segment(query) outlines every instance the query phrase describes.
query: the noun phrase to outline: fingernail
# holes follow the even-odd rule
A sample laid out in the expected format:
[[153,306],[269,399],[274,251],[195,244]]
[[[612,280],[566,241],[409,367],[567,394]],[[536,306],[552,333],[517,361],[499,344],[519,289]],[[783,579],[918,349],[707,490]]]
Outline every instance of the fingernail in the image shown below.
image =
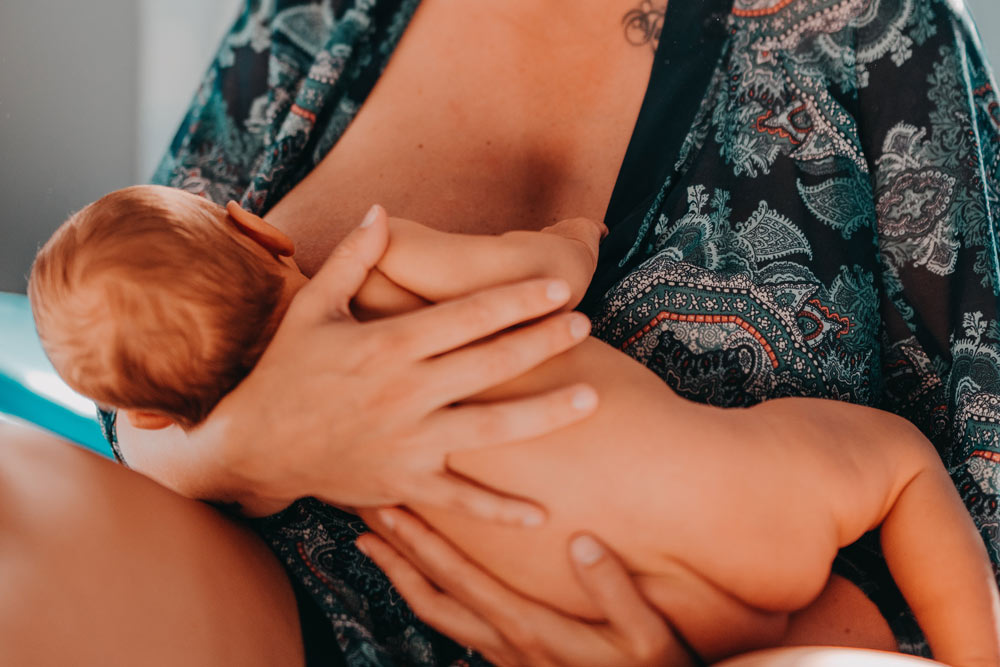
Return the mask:
[[569,299],[570,295],[570,290],[568,284],[564,281],[559,280],[550,282],[545,293],[551,301],[561,303]]
[[362,221],[360,225],[361,228],[365,228],[370,227],[374,223],[378,216],[379,212],[379,205],[373,205],[369,210]]
[[571,399],[572,407],[577,410],[582,411],[588,411],[596,407],[598,399],[596,393],[590,388],[580,388],[575,391]]
[[540,512],[534,511],[525,515],[522,519],[522,524],[526,527],[536,527],[542,525],[545,520],[545,516]]
[[370,555],[367,546],[364,544],[359,542],[355,542],[356,547],[363,555],[368,556]]
[[586,535],[582,535],[575,538],[571,545],[571,553],[574,559],[579,563],[583,565],[591,565],[597,562],[603,555],[604,551],[600,544],[592,538]]
[[378,510],[377,514],[380,520],[386,527],[390,529],[394,529],[396,523],[395,519],[392,515],[390,510]]
[[570,326],[570,332],[574,339],[582,339],[589,335],[591,328],[590,320],[586,316],[581,315],[577,316],[574,316]]

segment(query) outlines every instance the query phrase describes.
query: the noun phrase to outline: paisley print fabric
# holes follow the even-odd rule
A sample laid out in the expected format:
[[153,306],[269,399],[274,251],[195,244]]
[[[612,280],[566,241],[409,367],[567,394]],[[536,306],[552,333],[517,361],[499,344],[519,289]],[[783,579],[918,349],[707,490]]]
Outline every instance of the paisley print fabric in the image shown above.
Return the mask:
[[310,171],[340,137],[371,90],[418,4],[418,0],[325,0],[321,1],[251,0],[223,41],[168,153],[152,180],[205,195],[216,201],[235,199],[256,210],[266,211]]
[[[1000,114],[992,79],[964,8],[930,0],[737,0],[730,10],[726,48],[649,225],[640,228],[625,266],[628,275],[593,299],[596,334],[648,365],[683,396],[721,406],[749,405],[780,396],[813,396],[844,400],[890,410],[912,421],[934,442],[980,530],[995,566],[1000,559],[998,522],[1000,367],[996,219]],[[874,534],[842,552],[834,569],[860,584],[890,620],[903,650],[927,655],[927,646],[884,568]]]
[[[1000,345],[997,213],[1000,172],[1000,105],[974,29],[958,0],[705,0],[669,3],[648,91],[607,214],[609,229],[596,276],[582,306],[594,319],[594,333],[649,366],[682,396],[720,406],[745,406],[781,396],[813,396],[854,402],[895,412],[916,424],[936,446],[983,537],[994,564],[1000,563]],[[224,201],[233,197],[261,214],[307,174],[335,143],[366,98],[416,7],[416,0],[255,0],[249,3],[224,41],[155,180]],[[458,665],[482,661],[417,621],[383,576],[351,546],[363,523],[308,498],[254,525],[322,609],[348,665]],[[928,654],[927,646],[885,568],[875,533],[840,554],[834,569],[854,581],[880,606],[906,652]]]

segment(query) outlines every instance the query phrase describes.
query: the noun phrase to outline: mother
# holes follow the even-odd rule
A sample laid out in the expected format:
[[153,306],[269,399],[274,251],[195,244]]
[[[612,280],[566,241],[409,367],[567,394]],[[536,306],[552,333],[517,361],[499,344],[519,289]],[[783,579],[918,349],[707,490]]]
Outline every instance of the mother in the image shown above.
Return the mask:
[[[712,0],[663,4],[625,0],[463,2],[459,0],[251,3],[227,38],[156,180],[223,199],[239,198],[295,238],[302,267],[312,273],[374,200],[397,214],[444,229],[486,233],[543,226],[573,215],[605,220],[611,230],[585,309],[601,337],[643,361],[686,397],[729,408],[786,396],[825,397],[873,405],[908,417],[936,444],[996,559],[1000,402],[1000,329],[996,321],[997,260],[994,221],[998,160],[998,105],[977,45],[963,17],[944,0]],[[463,484],[441,469],[446,451],[524,437],[576,418],[571,391],[508,406],[447,407],[571,345],[571,315],[557,316],[472,348],[448,350],[552,309],[539,285],[513,286],[400,319],[359,326],[341,317],[352,284],[380,249],[361,229],[335,252],[323,279],[302,295],[258,368],[189,441],[140,437],[120,423],[121,447],[130,464],[186,494],[266,506],[308,493],[343,507],[419,500],[461,506],[482,516],[514,521],[530,515],[530,507]],[[600,665],[679,660],[683,648],[649,612],[608,556],[580,570],[611,621],[596,627],[560,618],[501,588],[409,518],[398,515],[388,543],[367,537],[363,543],[427,622],[499,663],[582,663],[581,653]],[[363,527],[334,508],[307,500],[254,524],[295,580],[310,650],[335,636],[349,664],[456,662],[466,653],[416,620],[352,543]],[[794,620],[786,641],[925,648],[870,538],[843,552],[825,593]],[[206,602],[182,570],[191,564],[171,551],[152,566],[180,581],[176,615],[203,604],[234,618],[233,633],[252,631],[255,654],[296,650],[287,587],[264,560],[242,559],[225,531],[209,546],[235,572],[257,572],[282,632],[263,638],[265,619],[247,610],[245,577],[221,576],[235,595]],[[838,423],[825,432],[820,410],[811,437],[879,437]],[[210,472],[193,476],[172,453],[184,448]],[[669,423],[661,433],[630,433],[623,423],[623,437],[670,439]],[[179,543],[194,536],[180,517],[171,528]],[[142,534],[114,535],[138,554]],[[132,605],[153,592],[136,583]],[[110,480],[102,494],[127,493]]]

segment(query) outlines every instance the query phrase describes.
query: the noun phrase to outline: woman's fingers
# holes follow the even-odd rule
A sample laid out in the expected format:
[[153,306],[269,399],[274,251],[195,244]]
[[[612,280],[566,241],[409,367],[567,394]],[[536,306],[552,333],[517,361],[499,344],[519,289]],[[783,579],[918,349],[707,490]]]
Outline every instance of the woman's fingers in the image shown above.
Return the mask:
[[592,414],[598,405],[598,394],[588,385],[579,384],[532,397],[493,403],[469,404],[443,409],[432,416],[428,428],[428,438],[435,441],[441,454],[470,449],[476,449],[525,440],[543,435],[578,421]]
[[435,477],[421,479],[409,492],[407,503],[422,504],[456,511],[474,516],[487,521],[526,526],[538,526],[544,523],[546,515],[542,509],[530,502],[509,497],[471,483],[455,475],[443,474]]
[[503,633],[520,637],[535,631],[526,625],[530,620],[523,614],[519,613],[521,598],[474,565],[438,534],[428,528],[421,520],[409,513],[396,508],[385,508],[376,512],[381,525],[380,532],[389,531],[388,538],[403,555],[441,589],[462,604],[477,611],[485,621]]
[[410,513],[396,508],[386,508],[364,516],[366,520],[392,548],[395,558],[375,561],[384,568],[392,568],[403,585],[398,587],[405,598],[423,608],[417,615],[430,614],[438,628],[450,628],[444,609],[464,610],[493,630],[500,639],[484,634],[478,622],[476,632],[466,631],[462,640],[504,664],[597,666],[612,665],[651,667],[655,665],[689,665],[695,663],[665,623],[640,594],[619,561],[593,539],[575,542],[571,551],[582,584],[610,620],[595,624],[559,613],[508,588],[457,551],[452,545]]
[[590,535],[579,534],[570,543],[570,553],[576,574],[581,584],[606,619],[614,634],[624,640],[622,644],[635,659],[642,663],[652,664],[663,655],[669,657],[662,664],[678,665],[695,664],[690,655],[677,641],[671,641],[671,631],[663,619],[640,594],[635,584],[618,558],[607,550],[600,542]]
[[312,317],[331,317],[337,319],[351,316],[349,305],[368,275],[385,253],[389,236],[386,211],[377,204],[370,209],[360,226],[356,228],[342,241],[338,244],[320,269],[292,303],[294,307]]
[[[424,308],[377,323],[384,339],[388,339],[395,354],[412,359],[426,359],[467,345],[514,326],[550,313],[567,303],[570,296],[569,286],[565,281],[548,279],[527,281],[486,290]],[[558,352],[554,348],[549,357]]]
[[451,597],[441,593],[411,564],[390,545],[373,534],[368,533],[358,538],[356,542],[358,548],[383,570],[401,595],[405,598],[415,614],[428,624],[461,644],[479,646],[499,646],[504,642],[499,634],[487,623]]
[[439,405],[445,405],[465,399],[520,376],[560,353],[568,350],[587,338],[590,331],[590,321],[584,314],[573,312],[558,315],[450,353],[428,362],[429,375],[426,383],[434,388],[432,393]]

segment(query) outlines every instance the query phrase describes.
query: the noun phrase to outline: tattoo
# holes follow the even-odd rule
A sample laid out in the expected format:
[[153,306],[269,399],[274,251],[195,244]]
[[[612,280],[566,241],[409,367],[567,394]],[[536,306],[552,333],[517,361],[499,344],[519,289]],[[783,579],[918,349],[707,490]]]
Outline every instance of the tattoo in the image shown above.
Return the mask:
[[637,8],[630,10],[623,19],[626,39],[631,44],[637,46],[650,45],[655,52],[661,35],[667,3],[662,0],[642,0]]

